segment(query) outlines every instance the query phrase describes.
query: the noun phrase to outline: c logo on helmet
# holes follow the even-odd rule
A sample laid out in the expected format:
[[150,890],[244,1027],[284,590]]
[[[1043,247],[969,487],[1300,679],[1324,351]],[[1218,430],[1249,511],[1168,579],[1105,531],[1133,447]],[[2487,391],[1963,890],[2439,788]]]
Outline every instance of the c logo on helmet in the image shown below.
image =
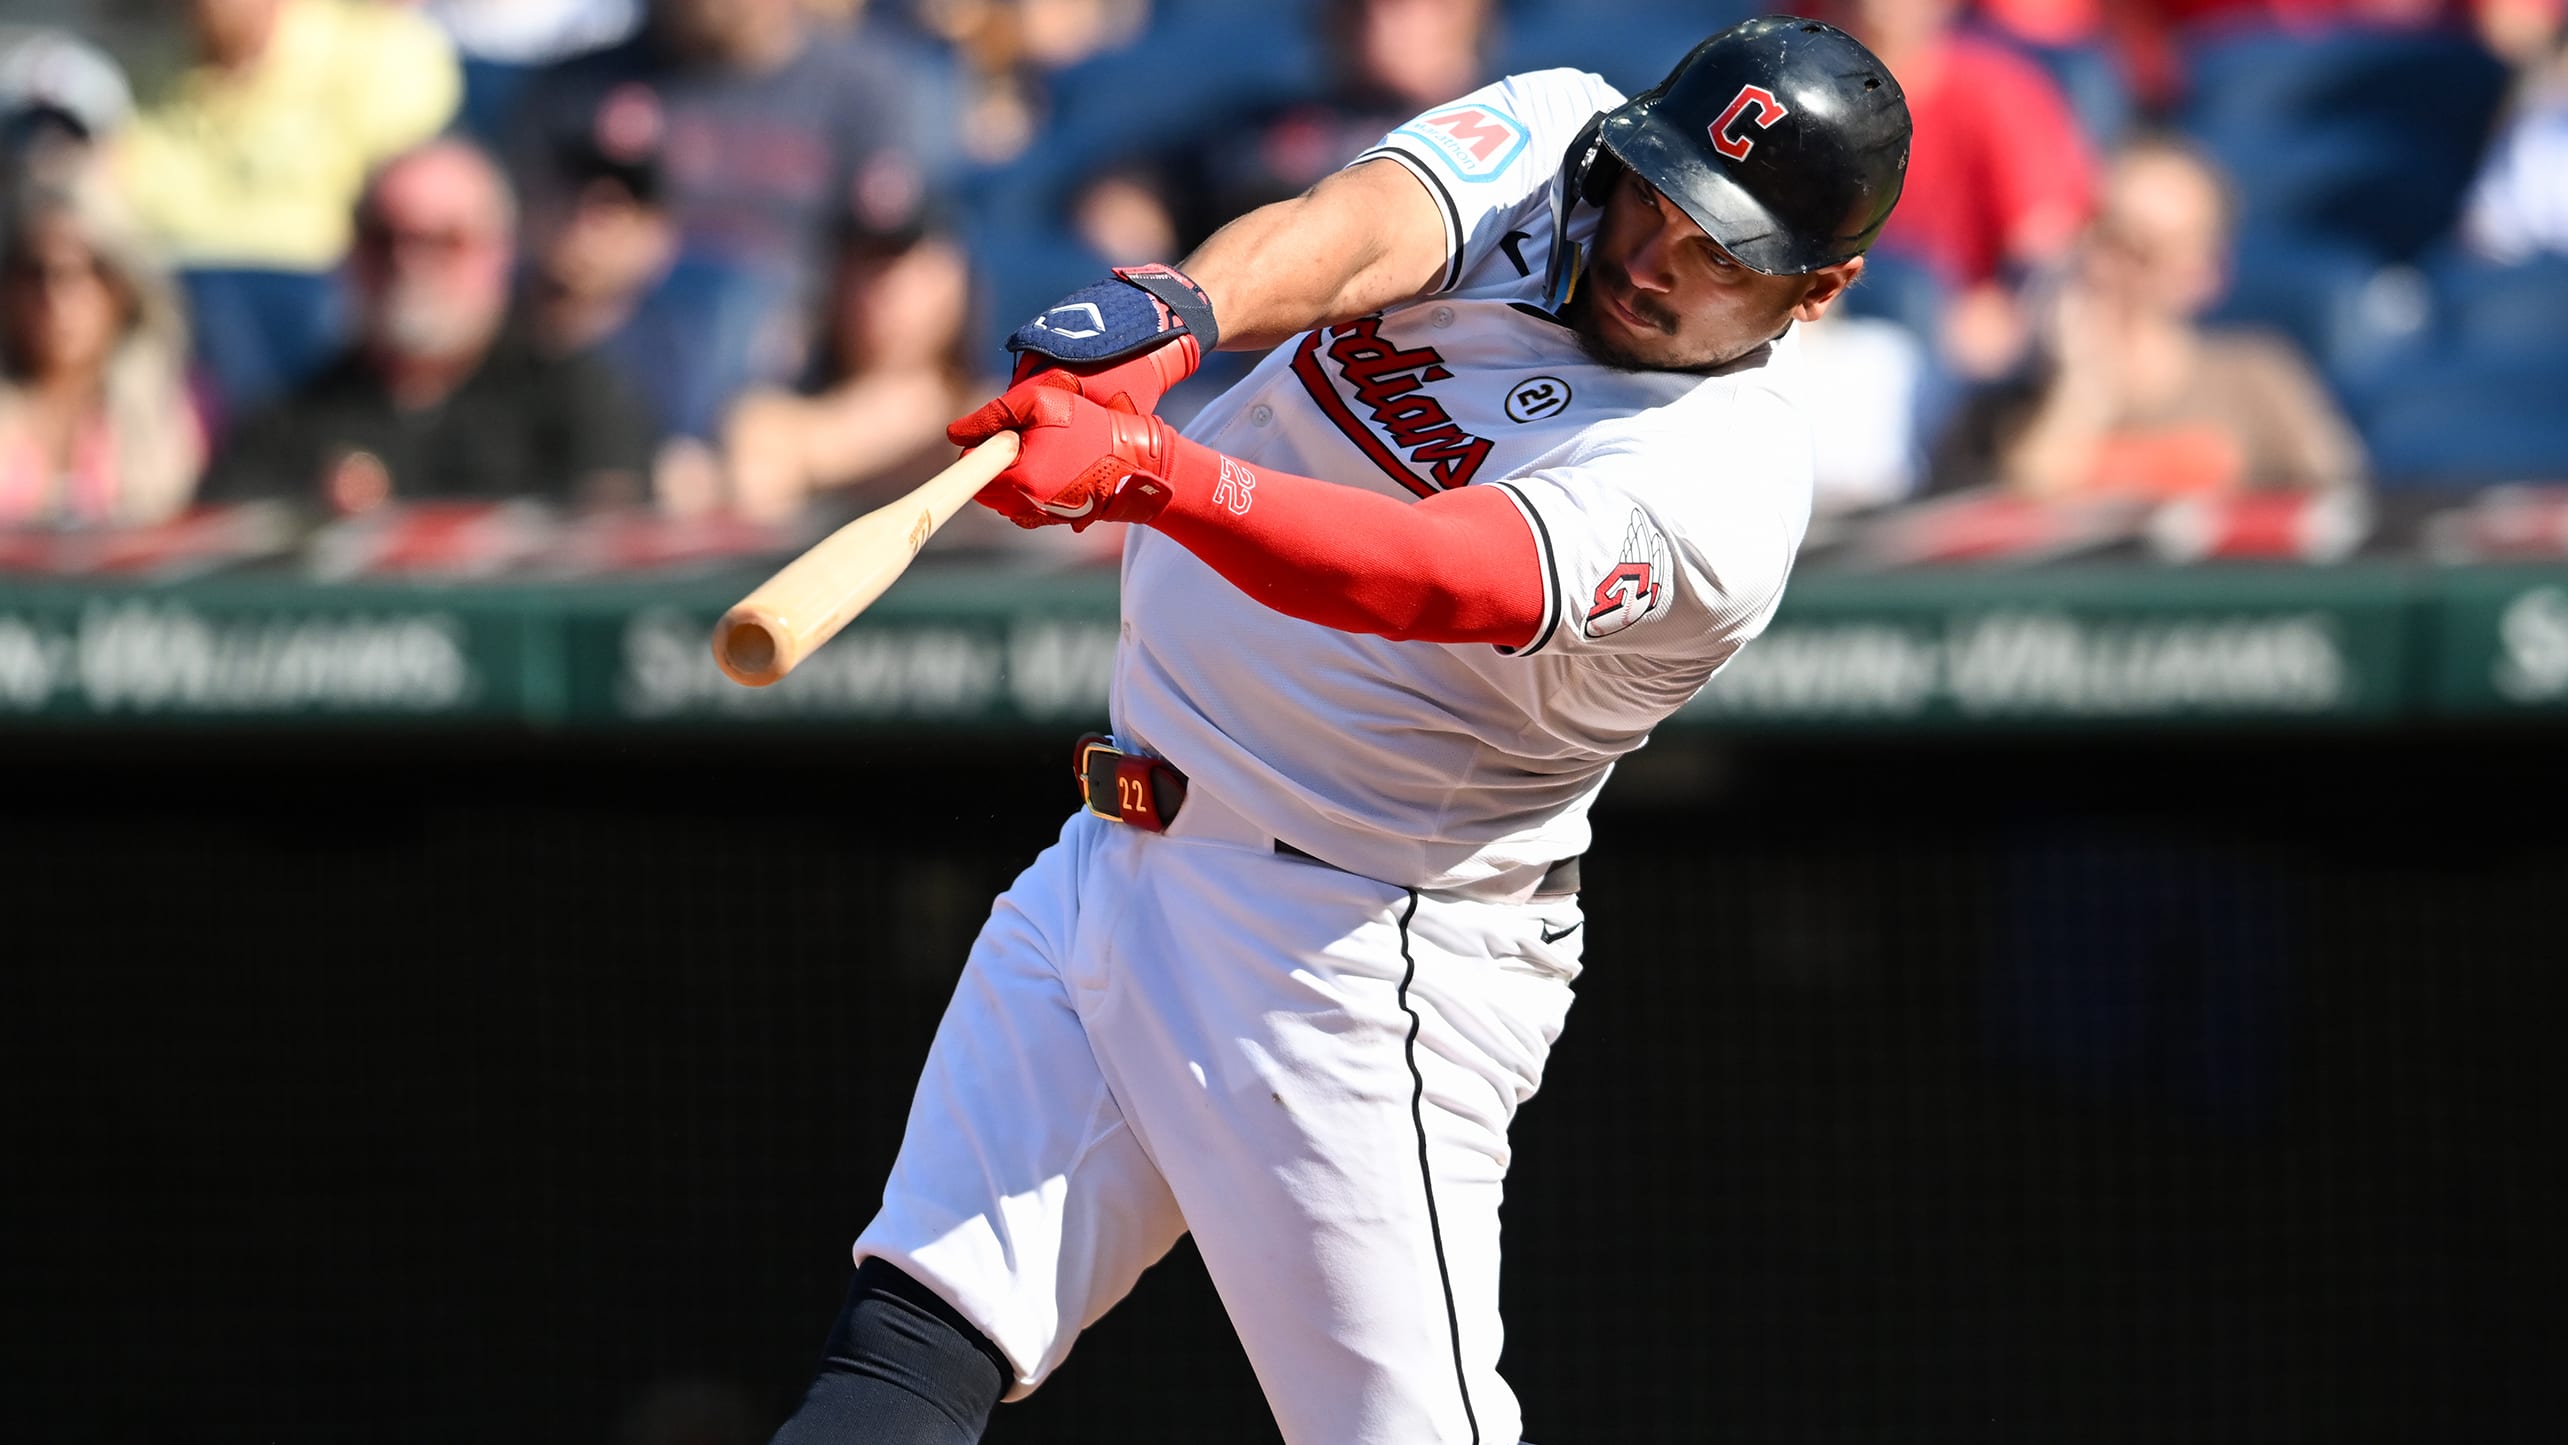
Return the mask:
[[1745,160],[1755,146],[1754,138],[1733,133],[1734,124],[1753,106],[1757,112],[1751,123],[1758,129],[1768,128],[1790,113],[1770,91],[1760,86],[1750,85],[1744,87],[1709,128],[1711,144],[1722,154],[1734,160]]

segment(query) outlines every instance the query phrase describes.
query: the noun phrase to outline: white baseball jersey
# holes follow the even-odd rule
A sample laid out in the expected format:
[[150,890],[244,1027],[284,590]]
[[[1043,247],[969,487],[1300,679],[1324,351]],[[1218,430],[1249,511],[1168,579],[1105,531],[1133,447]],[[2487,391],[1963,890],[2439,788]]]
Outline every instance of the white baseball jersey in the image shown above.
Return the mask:
[[[1810,443],[1784,392],[1788,341],[1711,377],[1617,372],[1591,363],[1544,309],[1562,151],[1590,117],[1620,99],[1592,76],[1556,71],[1508,80],[1405,125],[1373,152],[1411,169],[1439,199],[1452,243],[1445,288],[1432,298],[1288,343],[1197,420],[1194,437],[1251,462],[1408,497],[1462,485],[1503,486],[1526,514],[1547,579],[1542,630],[1517,652],[1344,635],[1268,611],[1164,537],[1136,528],[1127,543],[1116,730],[1190,773],[1193,788],[1164,834],[1078,813],[993,909],[937,1032],[881,1208],[854,1245],[928,1285],[994,1343],[1012,1366],[1011,1398],[1031,1393],[1182,1233],[1192,1232],[1289,1445],[1514,1445],[1522,1411],[1500,1372],[1500,1215],[1514,1113],[1534,1093],[1569,1010],[1585,937],[1577,898],[1533,888],[1544,865],[1585,848],[1587,806],[1612,766],[1763,626],[1782,588],[1809,509]],[[1279,853],[1279,839],[1335,867]]]
[[[1449,260],[1440,292],[1381,314],[1309,332],[1277,349],[1187,427],[1191,438],[1248,462],[1409,498],[1465,485],[1500,486],[1525,511],[1545,573],[1544,619],[1521,651],[1348,635],[1276,613],[1240,592],[1174,541],[1141,527],[1127,539],[1122,583],[1124,630],[1112,696],[1116,734],[1175,763],[1194,785],[1282,840],[1345,869],[1401,886],[1520,897],[1549,864],[1587,847],[1589,805],[1613,766],[1765,626],[1779,598],[1810,514],[1811,439],[1790,392],[1796,344],[1789,335],[1714,375],[1613,370],[1586,357],[1572,331],[1545,311],[1564,151],[1587,121],[1623,98],[1593,74],[1559,69],[1512,77],[1403,125],[1366,154],[1410,169],[1435,199],[1447,229]],[[1564,244],[1583,248],[1597,225],[1595,208],[1578,207]]]

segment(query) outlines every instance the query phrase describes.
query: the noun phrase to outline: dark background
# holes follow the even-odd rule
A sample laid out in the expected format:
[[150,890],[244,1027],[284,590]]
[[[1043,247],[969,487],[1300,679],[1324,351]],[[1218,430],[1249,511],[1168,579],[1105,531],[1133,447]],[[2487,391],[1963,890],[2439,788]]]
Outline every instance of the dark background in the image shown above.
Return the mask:
[[[1521,1116],[1508,1222],[1509,1371],[1540,1441],[2555,1441],[2563,1419],[2563,1190],[2556,978],[2568,955],[2568,762],[2546,734],[2409,732],[2325,737],[2167,733],[1800,742],[1670,736],[1609,787],[1588,869],[1589,971],[1544,1092]],[[911,1079],[973,928],[1070,807],[1062,750],[1048,736],[873,740],[736,733],[646,740],[137,733],[10,737],[0,759],[0,1158],[0,1439],[48,1442],[700,1442],[763,1438],[799,1395],[899,1133]],[[1197,1263],[1182,1247],[1032,1401],[1000,1411],[998,1442],[1262,1441],[1273,1429]]]

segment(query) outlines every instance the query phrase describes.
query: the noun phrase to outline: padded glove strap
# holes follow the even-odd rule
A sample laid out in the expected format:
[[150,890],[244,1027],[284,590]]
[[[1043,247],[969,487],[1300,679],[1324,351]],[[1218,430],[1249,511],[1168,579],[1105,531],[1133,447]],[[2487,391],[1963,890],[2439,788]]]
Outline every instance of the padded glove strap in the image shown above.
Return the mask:
[[1112,277],[1076,290],[1017,329],[1007,341],[1009,351],[1032,353],[1078,367],[1110,362],[1147,351],[1179,335],[1195,335],[1201,352],[1211,352],[1217,343],[1218,331],[1208,297],[1188,277],[1168,266],[1117,268]]

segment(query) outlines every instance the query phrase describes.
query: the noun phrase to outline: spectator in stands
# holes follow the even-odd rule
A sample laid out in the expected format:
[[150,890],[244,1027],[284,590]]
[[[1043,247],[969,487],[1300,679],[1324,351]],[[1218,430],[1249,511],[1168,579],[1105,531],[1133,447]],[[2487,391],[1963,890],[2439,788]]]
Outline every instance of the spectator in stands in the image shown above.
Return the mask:
[[571,354],[607,344],[627,327],[677,259],[676,226],[664,207],[659,169],[651,152],[611,154],[595,146],[583,146],[561,160],[558,175],[563,182],[538,202],[528,222],[527,317],[533,339],[550,353]]
[[655,150],[609,152],[583,145],[559,160],[556,179],[530,213],[525,287],[526,318],[530,341],[547,356],[595,355],[648,403],[661,430],[703,441],[714,439],[730,400],[759,379],[799,369],[808,344],[776,306],[773,285],[684,254],[667,202],[663,170]]
[[2490,50],[2518,65],[2534,55],[2562,17],[2562,0],[2110,0],[1980,0],[1979,11],[2006,32],[2045,46],[2107,44],[2116,54],[2121,70],[2144,105],[2162,110],[2181,98],[2187,83],[2182,52],[2187,36],[2268,26],[2306,33],[2338,28],[2421,29],[2470,24]]
[[2495,54],[2519,70],[2535,73],[2544,70],[2559,48],[2563,26],[2568,26],[2568,0],[2478,0],[2473,8],[2476,28],[2483,43]]
[[633,34],[642,20],[642,0],[421,0],[421,9],[445,30],[465,58],[521,66],[538,65],[562,60],[623,41]]
[[1337,80],[1329,94],[1249,111],[1203,126],[1196,139],[1155,156],[1114,167],[1085,186],[1073,205],[1074,224],[1091,247],[1116,263],[1171,260],[1191,250],[1228,220],[1258,206],[1298,195],[1422,110],[1468,92],[1486,80],[1492,42],[1493,0],[1321,0],[1319,12]]
[[2525,74],[2514,111],[2491,144],[2465,206],[2461,236],[2471,252],[2501,264],[2517,264],[2539,256],[2568,257],[2568,28],[2554,30],[2546,57]]
[[2059,86],[2089,141],[2102,147],[2117,143],[2134,124],[2137,101],[2129,57],[2109,30],[2109,16],[2119,12],[2102,0],[1976,0],[1969,8],[1975,27],[2036,60]]
[[1952,292],[1940,348],[1951,365],[1975,379],[2002,376],[2023,358],[2029,338],[2023,283],[2063,260],[2088,212],[2093,184],[2091,151],[2058,87],[2036,63],[1956,29],[1957,0],[1850,0],[1843,19],[1902,80],[1917,131],[1904,196],[1880,242],[1883,251],[1911,256],[1932,266]]
[[549,68],[529,83],[510,144],[516,171],[531,198],[555,184],[551,162],[586,141],[611,152],[646,143],[664,158],[668,202],[686,246],[705,257],[772,277],[793,297],[816,298],[825,288],[828,252],[837,213],[848,201],[883,216],[905,215],[925,188],[919,134],[950,129],[915,102],[913,86],[884,51],[806,14],[803,0],[652,0],[644,32],[629,42]]
[[350,269],[359,338],[351,352],[292,396],[246,423],[220,456],[207,490],[223,498],[279,494],[351,513],[399,499],[530,496],[587,502],[639,500],[657,440],[647,415],[611,371],[591,356],[546,359],[507,323],[515,225],[513,197],[494,162],[467,142],[444,139],[395,159],[374,178],[357,209],[357,242]]
[[2099,208],[2060,287],[2047,335],[2047,374],[2015,394],[1985,397],[1956,432],[1951,458],[1964,481],[1991,475],[2024,495],[2042,499],[2117,498],[2154,499],[2279,488],[2320,489],[2354,484],[2363,470],[2359,444],[2305,361],[2277,337],[2204,330],[2197,319],[2221,293],[2230,204],[2221,178],[2206,159],[2181,141],[2152,137],[2126,146],[2112,162]]
[[72,184],[93,159],[93,148],[116,133],[132,115],[132,96],[123,70],[105,53],[65,31],[0,25],[0,186],[14,187],[24,181],[46,184]]
[[1800,324],[1801,370],[1811,394],[1828,397],[1828,421],[1813,433],[1813,507],[1821,515],[1842,514],[1884,506],[1906,499],[1920,482],[1920,424],[1931,362],[1924,343],[1904,325],[1875,317],[1849,314],[1833,308],[1817,322]]
[[464,92],[459,123],[470,133],[494,142],[500,140],[525,84],[540,67],[626,40],[642,22],[642,0],[424,0],[421,10],[450,36],[463,61]]
[[0,223],[0,527],[50,523],[133,524],[163,521],[187,506],[203,461],[203,436],[185,384],[186,326],[168,278],[154,267],[105,188],[92,179],[84,183],[23,188]]
[[453,50],[436,27],[404,8],[354,0],[189,0],[195,61],[146,92],[144,107],[119,148],[125,191],[147,228],[180,265],[320,272],[337,264],[348,248],[350,210],[371,169],[438,132],[455,112],[460,86]]
[[[957,241],[923,214],[888,231],[852,223],[842,242],[814,384],[801,394],[777,390],[754,391],[735,406],[725,433],[732,511],[761,519],[789,516],[815,493],[910,485],[941,468],[954,454],[943,433],[943,420],[971,403],[977,381],[969,354],[971,277],[966,255]],[[683,511],[693,499],[672,496],[666,500]]]
[[1084,59],[1130,42],[1142,29],[1150,10],[1148,0],[930,0],[918,8],[927,27],[953,47],[965,70],[960,122],[963,153],[978,164],[995,165],[1018,156],[1039,131],[1049,107],[1047,77]]

